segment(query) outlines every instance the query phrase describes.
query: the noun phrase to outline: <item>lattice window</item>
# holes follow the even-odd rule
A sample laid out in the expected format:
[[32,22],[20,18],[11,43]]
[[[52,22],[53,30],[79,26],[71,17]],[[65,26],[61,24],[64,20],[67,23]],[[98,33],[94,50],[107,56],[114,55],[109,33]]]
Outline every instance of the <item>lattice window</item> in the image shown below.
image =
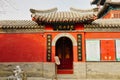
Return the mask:
[[114,13],[113,19],[114,18],[120,18],[120,13]]

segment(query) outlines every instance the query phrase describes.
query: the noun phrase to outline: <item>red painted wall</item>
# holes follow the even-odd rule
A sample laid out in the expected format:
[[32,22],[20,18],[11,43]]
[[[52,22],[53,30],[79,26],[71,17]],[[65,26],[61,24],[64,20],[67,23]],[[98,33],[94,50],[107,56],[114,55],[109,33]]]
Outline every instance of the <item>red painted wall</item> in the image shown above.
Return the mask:
[[116,17],[119,18],[120,18],[120,14],[120,10],[111,10],[102,17],[108,19],[111,18],[117,18],[113,15],[115,14],[118,14],[119,16]]
[[82,24],[76,24],[75,26],[75,30],[79,30],[83,31],[84,29],[84,25]]
[[[10,34],[4,33],[5,34],[0,34],[0,62],[44,62],[42,61],[46,62],[46,52],[47,48],[46,43],[47,45],[46,41],[47,42],[46,38],[47,34],[51,34],[52,36],[52,40],[60,33],[64,33],[62,32],[52,31],[51,26],[49,25],[47,25],[46,28],[47,31],[43,33],[28,33],[30,34],[24,33],[25,34],[21,33],[13,33],[15,34],[10,33],[12,34],[8,33]],[[85,53],[84,48],[85,44],[84,39],[84,32],[66,32],[72,35],[76,40],[77,42],[77,34],[82,34],[82,50],[83,60],[81,61],[85,61]],[[77,52],[77,46],[74,46],[73,49],[73,57],[74,57],[73,61],[76,62],[78,61]],[[52,46],[52,62],[54,62],[55,50],[55,46]],[[76,29],[83,30],[83,25],[76,25]],[[48,31],[51,30],[50,32]]]
[[53,29],[52,25],[46,25],[45,28],[45,30],[53,30]]
[[112,18],[112,11],[110,11],[104,15],[103,18],[107,18],[105,19],[109,18]]
[[100,41],[100,50],[101,48],[100,52],[101,56],[101,61],[115,61],[116,59],[116,48],[115,41],[116,39],[120,39],[120,32],[87,32],[89,33],[85,33],[85,39],[99,39]]
[[[84,40],[85,42],[84,37],[84,33],[80,32],[67,32],[72,35],[76,40],[77,42],[77,34],[82,34],[82,53],[83,57],[82,55],[82,61],[85,61],[85,46],[84,48],[85,44]],[[73,60],[74,62],[78,62],[78,58],[77,55],[78,57],[77,53],[78,55],[77,50],[77,46],[73,46]],[[61,32],[51,32],[53,33],[48,33],[45,35],[50,34],[52,35],[52,41],[57,35],[58,34],[63,33]],[[52,46],[52,62],[54,62],[55,50],[55,46]]]
[[120,38],[120,32],[89,32],[85,33],[85,38],[88,39],[95,39],[102,38],[100,39],[108,38],[112,39],[113,38]]
[[[76,30],[81,30],[81,32],[73,32],[75,31],[71,32],[73,31],[69,32],[57,31],[51,31],[53,30],[51,25],[46,25],[46,29],[45,27],[46,33],[45,31],[44,36],[47,36],[47,34],[51,34],[52,36],[52,42],[53,40],[58,34],[63,33],[68,33],[72,35],[76,40],[77,42],[77,34],[82,34],[82,56],[83,54],[82,59],[83,63],[85,60],[85,44],[84,40],[85,42],[84,35],[84,31],[83,33],[84,27],[84,25],[82,24],[76,24],[75,27]],[[73,62],[78,62],[78,55],[77,50],[77,46],[73,46]],[[51,57],[52,55],[51,59],[52,57],[52,62],[54,62],[55,50],[55,46],[52,46],[52,53]],[[46,55],[46,46],[45,48],[45,57]],[[46,59],[45,60],[46,62]]]
[[44,45],[44,41],[45,43],[44,37],[40,34],[0,34],[0,62],[40,62],[44,61],[43,57],[45,52],[44,51],[45,46]]

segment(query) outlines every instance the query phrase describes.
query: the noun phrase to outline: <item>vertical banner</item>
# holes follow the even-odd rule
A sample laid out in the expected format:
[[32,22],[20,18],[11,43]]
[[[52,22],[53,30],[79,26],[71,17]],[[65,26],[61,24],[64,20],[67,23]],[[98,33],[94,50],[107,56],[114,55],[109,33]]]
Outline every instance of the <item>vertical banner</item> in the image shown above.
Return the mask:
[[115,40],[101,40],[101,60],[104,61],[115,61]]
[[82,61],[82,34],[78,34],[77,37],[77,45],[78,57],[78,61]]
[[98,40],[86,40],[86,61],[100,61],[100,41]]
[[47,61],[50,62],[51,60],[51,51],[52,53],[51,45],[52,39],[52,35],[48,34],[47,37]]

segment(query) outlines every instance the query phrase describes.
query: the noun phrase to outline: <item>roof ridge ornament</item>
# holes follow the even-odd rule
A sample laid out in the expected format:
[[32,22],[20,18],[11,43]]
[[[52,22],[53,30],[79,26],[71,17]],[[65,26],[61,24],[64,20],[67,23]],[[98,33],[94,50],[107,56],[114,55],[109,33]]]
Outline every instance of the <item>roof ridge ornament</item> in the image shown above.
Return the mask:
[[58,9],[56,7],[54,8],[44,10],[40,10],[32,9],[31,7],[30,12],[33,13],[46,13],[57,12]]

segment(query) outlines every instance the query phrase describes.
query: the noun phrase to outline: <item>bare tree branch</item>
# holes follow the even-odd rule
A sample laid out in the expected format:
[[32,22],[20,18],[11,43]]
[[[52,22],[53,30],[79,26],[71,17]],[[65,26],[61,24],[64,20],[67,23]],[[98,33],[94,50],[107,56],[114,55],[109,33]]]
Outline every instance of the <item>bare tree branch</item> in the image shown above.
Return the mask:
[[6,14],[6,12],[9,12],[8,8],[12,8],[14,10],[18,10],[15,6],[14,2],[12,1],[14,0],[0,0],[0,14]]

